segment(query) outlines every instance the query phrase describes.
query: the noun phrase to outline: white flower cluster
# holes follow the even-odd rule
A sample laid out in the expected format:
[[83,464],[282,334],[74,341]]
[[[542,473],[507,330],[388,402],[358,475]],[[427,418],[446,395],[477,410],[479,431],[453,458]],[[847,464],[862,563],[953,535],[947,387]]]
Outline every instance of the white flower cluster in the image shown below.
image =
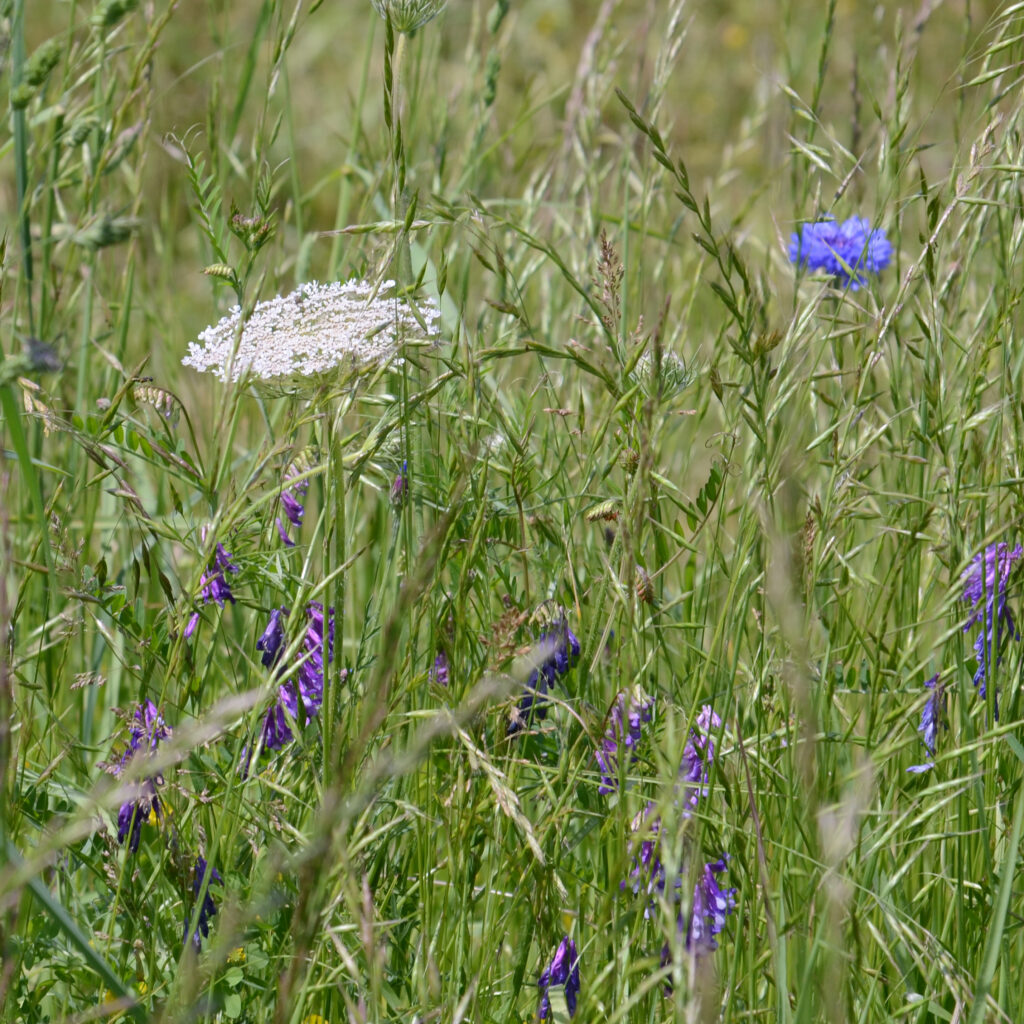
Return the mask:
[[237,305],[215,325],[205,329],[189,347],[189,353],[181,362],[201,372],[212,371],[223,380],[237,381],[247,375],[275,383],[321,375],[342,369],[359,371],[373,365],[382,365],[393,359],[402,343],[412,338],[436,338],[440,311],[431,300],[416,304],[426,332],[404,299],[383,297],[395,284],[386,280],[376,292],[370,283],[353,279],[344,283],[308,282],[286,296],[258,303],[238,336],[242,310]]

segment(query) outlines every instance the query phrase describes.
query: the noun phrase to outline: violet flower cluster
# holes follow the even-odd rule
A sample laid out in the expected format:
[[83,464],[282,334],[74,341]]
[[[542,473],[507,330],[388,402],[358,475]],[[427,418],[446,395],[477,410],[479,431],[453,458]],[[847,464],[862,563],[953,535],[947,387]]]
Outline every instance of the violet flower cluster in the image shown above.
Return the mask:
[[[1007,601],[1007,584],[1014,564],[1024,553],[1024,549],[1019,544],[1011,550],[1004,541],[989,546],[975,557],[962,575],[963,600],[971,606],[972,611],[963,628],[965,632],[979,626],[974,645],[977,667],[973,680],[980,696],[984,697],[993,657],[997,666],[1001,659],[1004,639],[1009,638],[1018,641],[1022,638],[1012,611]],[[998,720],[998,703],[995,704],[995,715]]]
[[[304,504],[308,491],[309,479],[292,480],[292,474],[288,473],[285,478],[291,481],[286,483],[281,492],[281,506],[289,523],[297,530],[302,526],[304,515]],[[276,524],[279,536],[283,543],[288,547],[295,547],[295,541],[291,539],[286,527],[282,521],[281,517],[276,517]]]
[[[226,602],[236,603],[224,573],[238,573],[240,568],[231,561],[231,554],[218,541],[209,567],[202,575],[200,585],[200,598],[204,605],[214,601],[222,608]],[[201,614],[195,610],[184,630],[184,638],[189,639],[197,627]]]
[[[130,854],[136,853],[140,844],[142,825],[146,822],[154,822],[165,814],[156,788],[164,782],[161,773],[157,772],[127,784],[131,796],[121,805],[118,816],[118,843],[128,846]],[[148,699],[137,706],[131,718],[128,744],[118,761],[101,766],[116,777],[120,777],[136,759],[149,758],[156,754],[160,744],[171,736],[172,732],[155,704]],[[213,881],[222,884],[223,880],[216,869],[211,869],[205,893],[199,909],[191,939],[192,946],[198,953],[203,938],[208,936],[210,919],[216,914],[217,909],[208,887]],[[203,857],[199,856],[193,869],[191,886],[193,907],[198,900],[203,877],[207,872],[207,864]],[[191,913],[186,909],[183,941],[188,944]]]
[[[202,939],[209,936],[209,921],[217,912],[217,907],[212,897],[210,886],[214,883],[223,884],[223,880],[216,868],[208,868],[207,862],[202,856],[198,856],[191,874],[191,887],[193,907],[191,911],[186,909],[183,940],[186,945],[189,941],[189,928],[193,917],[195,917],[195,926],[191,935],[191,943],[196,953],[200,952]],[[198,902],[202,885],[206,876],[206,887],[201,903]],[[195,909],[197,902],[199,905],[197,914]]]
[[[688,952],[697,956],[717,949],[717,937],[725,927],[727,917],[736,907],[736,888],[721,888],[717,876],[726,870],[730,855],[724,854],[717,860],[705,863],[698,874],[689,908],[680,903],[676,918],[678,933],[686,936],[685,944]],[[652,801],[633,820],[634,847],[633,860],[627,878],[619,886],[645,896],[645,916],[650,917],[659,897],[664,897],[667,889],[679,901],[685,874],[668,874],[661,855],[661,822]],[[704,705],[689,735],[679,770],[684,819],[689,817],[709,791],[710,770],[715,758],[715,747],[711,731],[721,727],[721,720],[709,705]],[[670,944],[665,942],[660,963],[665,967],[670,961]]]
[[907,771],[913,773],[924,773],[933,767],[933,760],[936,750],[938,725],[943,695],[943,687],[938,685],[939,674],[925,681],[924,686],[932,691],[922,710],[920,724],[917,730],[921,733],[927,752],[926,762],[909,767]]
[[539,1019],[546,1020],[551,1012],[549,989],[553,986],[564,986],[565,998],[570,1017],[574,1016],[581,985],[577,947],[572,939],[567,934],[561,941],[550,964],[542,973],[538,982],[541,993],[538,1015]]
[[543,720],[547,714],[546,695],[560,677],[565,676],[576,664],[581,650],[579,641],[570,628],[564,613],[547,624],[540,634],[538,641],[538,649],[544,656],[540,665],[531,672],[526,685],[526,689],[511,717],[506,732],[510,736],[520,732],[532,717]]
[[684,802],[692,809],[696,808],[701,797],[707,795],[711,768],[715,755],[715,745],[710,731],[721,728],[722,721],[709,705],[704,705],[695,722],[695,728],[691,729],[683,755],[679,773],[684,789]]
[[891,262],[893,249],[883,229],[872,229],[868,218],[854,216],[839,224],[830,215],[818,221],[803,224],[800,233],[792,233],[788,256],[794,264],[814,270],[822,270],[831,276],[836,286],[856,290],[868,283],[867,273],[877,274]]
[[[127,844],[131,853],[137,852],[143,823],[160,818],[162,812],[157,786],[163,784],[162,775],[158,772],[127,784],[129,796],[121,805],[118,816],[118,843]],[[132,717],[128,745],[117,763],[107,765],[107,770],[119,778],[134,760],[148,758],[155,754],[160,743],[172,735],[156,705],[150,699],[138,705]]]
[[[290,722],[299,722],[299,703],[301,699],[305,721],[318,714],[323,699],[324,681],[324,654],[328,664],[333,660],[335,630],[334,609],[328,609],[326,637],[323,604],[313,601],[306,606],[307,624],[294,677],[288,679],[279,686],[277,697],[265,716],[262,733],[264,749],[271,750],[279,748],[294,739]],[[271,613],[270,622],[255,646],[262,652],[262,664],[271,669],[279,662],[285,638],[283,619],[288,613],[286,608],[278,608]]]
[[623,691],[618,695],[610,713],[608,727],[602,741],[602,747],[594,753],[601,771],[602,779],[599,789],[599,794],[606,795],[617,790],[619,782],[619,760],[620,748],[624,747],[631,765],[637,761],[636,748],[642,737],[642,726],[652,721],[654,702],[637,685],[629,695]]

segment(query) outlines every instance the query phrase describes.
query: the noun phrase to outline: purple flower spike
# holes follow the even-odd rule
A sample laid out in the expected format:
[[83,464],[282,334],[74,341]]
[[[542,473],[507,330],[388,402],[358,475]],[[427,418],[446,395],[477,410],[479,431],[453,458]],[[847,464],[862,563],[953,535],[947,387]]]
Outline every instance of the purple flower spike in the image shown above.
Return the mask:
[[[299,722],[299,704],[301,700],[305,720],[316,716],[322,703],[324,686],[324,652],[326,648],[328,664],[332,659],[335,631],[334,610],[330,609],[327,618],[327,637],[323,636],[325,620],[323,605],[311,601],[306,610],[308,623],[294,677],[288,679],[279,686],[277,698],[265,715],[262,733],[264,749],[271,750],[279,748],[294,739],[289,720]],[[262,653],[262,662],[268,668],[278,664],[285,638],[282,617],[288,613],[282,607],[271,612],[271,620],[256,646]]]
[[570,1017],[575,1014],[580,986],[579,960],[576,946],[573,940],[566,935],[560,943],[550,964],[541,974],[538,985],[541,990],[541,997],[538,1012],[539,1019],[544,1020],[549,1016],[551,1007],[548,989],[552,986],[564,985],[565,997]]
[[[297,529],[301,527],[304,519],[304,502],[308,491],[309,479],[293,482],[297,471],[296,467],[291,466],[285,475],[285,485],[282,489],[280,499],[282,508],[288,521]],[[295,544],[288,535],[283,522],[278,516],[277,525],[279,535],[285,545],[291,547]]]
[[390,500],[392,504],[396,509],[401,507],[404,503],[408,492],[408,477],[407,460],[403,460],[402,468],[395,478],[390,491]]
[[924,686],[932,691],[922,711],[920,723],[918,730],[921,734],[927,751],[927,758],[925,763],[909,767],[907,771],[914,774],[926,772],[933,767],[933,760],[936,749],[938,726],[944,687],[938,685],[939,673],[924,682]]
[[284,638],[284,629],[281,617],[287,615],[287,610],[282,607],[275,609],[271,612],[270,621],[266,629],[255,645],[262,653],[261,661],[265,667],[270,667],[277,661]]
[[718,860],[706,864],[695,886],[691,917],[687,932],[686,947],[689,952],[699,954],[717,949],[716,936],[724,930],[727,917],[736,907],[735,888],[721,890],[715,876],[727,870],[729,855],[725,854]]
[[684,783],[685,801],[691,808],[696,808],[701,797],[708,794],[708,783],[715,754],[715,745],[710,733],[722,725],[721,719],[708,705],[704,705],[695,722],[696,729],[692,729],[684,751],[679,774]]
[[[1001,660],[1003,641],[1006,636],[1018,641],[1022,638],[1007,599],[1007,586],[1013,565],[1024,553],[1020,544],[1011,550],[1004,541],[989,546],[975,557],[962,575],[963,599],[973,608],[964,626],[965,632],[976,626],[980,626],[974,645],[977,667],[974,677],[974,683],[981,697],[986,697],[986,685],[993,655],[997,666]],[[995,716],[998,720],[998,704],[996,700]]]
[[[217,914],[217,907],[212,897],[210,887],[215,883],[223,885],[223,880],[217,869],[211,867],[207,880],[207,886],[200,905],[195,927],[191,937],[192,945],[197,954],[200,950],[202,939],[208,937],[210,919]],[[193,906],[193,911],[186,911],[183,942],[189,942],[189,929],[195,905],[198,900],[204,877],[207,873],[207,863],[203,857],[198,856],[193,870],[191,886]]]
[[547,709],[544,697],[560,677],[566,675],[576,664],[580,655],[580,642],[569,627],[563,610],[556,618],[550,620],[540,633],[536,649],[544,657],[539,666],[532,671],[528,679],[525,692],[511,716],[506,732],[510,736],[516,734],[526,726],[531,716],[541,719],[546,717]]
[[618,789],[618,757],[620,747],[624,747],[631,752],[630,763],[635,763],[637,759],[635,749],[642,736],[642,726],[652,720],[654,701],[645,694],[640,686],[635,686],[628,696],[628,711],[627,706],[627,694],[624,690],[618,695],[609,715],[609,723],[600,749],[594,753],[601,771],[602,779],[598,792],[603,795],[609,794]]
[[239,573],[239,567],[231,562],[231,556],[221,544],[217,543],[210,569],[202,574],[200,595],[205,604],[214,601],[223,608],[225,601],[235,602],[234,598],[224,575],[226,572]]
[[793,232],[789,249],[789,259],[795,264],[814,270],[822,270],[831,275],[836,286],[857,290],[868,283],[866,273],[877,274],[891,262],[893,249],[882,229],[872,230],[869,219],[855,216],[840,224],[830,217],[815,222],[803,224],[799,234]]
[[431,681],[446,687],[449,685],[449,664],[448,659],[444,651],[440,651],[437,655],[430,673],[430,677]]
[[[142,825],[146,822],[161,816],[161,806],[156,787],[164,781],[160,773],[132,782],[129,787],[130,796],[120,807],[118,817],[118,843],[127,844],[131,853],[137,852],[141,836]],[[154,755],[160,743],[169,737],[171,733],[157,707],[151,700],[138,705],[133,715],[127,747],[117,763],[105,766],[116,777],[120,777],[135,757],[148,757]]]

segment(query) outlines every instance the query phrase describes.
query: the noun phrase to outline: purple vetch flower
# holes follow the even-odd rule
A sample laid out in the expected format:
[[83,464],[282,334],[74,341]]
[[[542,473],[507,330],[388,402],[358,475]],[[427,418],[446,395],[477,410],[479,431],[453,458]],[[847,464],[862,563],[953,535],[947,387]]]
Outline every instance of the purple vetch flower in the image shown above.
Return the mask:
[[[139,779],[126,784],[130,797],[121,804],[118,816],[118,842],[123,845],[127,840],[130,853],[135,853],[139,845],[143,823],[157,820],[161,814],[161,806],[156,787],[164,782],[161,774],[157,773],[152,776]],[[138,705],[132,717],[128,745],[117,763],[103,766],[116,777],[120,777],[135,757],[144,758],[153,756],[161,742],[169,737],[171,733],[157,707],[151,700]]]
[[[729,855],[725,853],[719,860],[705,864],[694,887],[693,900],[688,917],[685,908],[681,908],[677,916],[676,925],[678,933],[686,935],[685,945],[687,952],[696,957],[718,949],[717,936],[723,931],[728,917],[736,907],[736,888],[722,889],[716,876],[727,870]],[[663,967],[671,963],[671,952],[670,943],[666,941],[662,949],[661,963]]]
[[724,930],[727,917],[736,907],[736,888],[721,889],[715,876],[727,870],[729,855],[724,853],[719,860],[706,863],[696,883],[686,942],[686,950],[696,954],[717,949],[716,936]]
[[[661,823],[654,802],[649,802],[634,818],[630,826],[633,836],[633,861],[626,880],[620,881],[620,890],[631,888],[634,895],[644,894],[649,897],[645,910],[645,916],[650,917],[657,895],[664,893],[666,886],[666,872],[660,857],[661,849],[660,841]],[[676,877],[673,888],[680,888],[681,880]]]
[[[302,468],[291,465],[285,474],[285,483],[282,488],[280,500],[282,509],[289,523],[297,529],[302,526],[304,515],[304,504],[308,491],[309,483],[308,479],[295,480],[297,468]],[[280,538],[286,546],[293,547],[295,543],[289,536],[287,529],[281,518],[277,516],[276,523]]]
[[927,758],[925,763],[909,767],[907,771],[913,773],[923,773],[933,768],[933,760],[936,750],[937,732],[944,687],[938,685],[939,673],[924,682],[924,686],[932,691],[922,711],[920,723],[918,730],[922,735],[927,752]]
[[266,629],[256,644],[256,648],[262,652],[261,659],[263,665],[268,668],[274,665],[278,658],[284,639],[284,629],[282,621],[283,616],[288,614],[287,609],[282,607],[272,610],[270,617],[270,621]]
[[679,775],[684,784],[685,802],[692,808],[696,808],[701,797],[709,794],[708,783],[715,754],[715,745],[710,732],[723,726],[721,720],[709,705],[704,705],[695,722],[696,728],[691,729],[680,766]]
[[819,221],[803,224],[800,233],[792,233],[788,255],[793,263],[811,270],[822,270],[832,276],[835,285],[856,290],[867,284],[867,273],[877,274],[891,262],[893,249],[881,228],[872,229],[868,218],[854,216],[840,224],[829,215]]
[[[199,597],[204,604],[214,601],[222,608],[226,602],[236,603],[224,573],[238,573],[240,568],[231,561],[231,555],[219,541],[215,548],[213,557],[208,568],[201,575]],[[200,612],[194,611],[183,633],[184,639],[189,639],[195,631],[200,620]]]
[[565,998],[570,1017],[574,1016],[581,985],[580,978],[578,953],[574,941],[567,935],[562,939],[550,964],[541,974],[538,985],[541,990],[541,997],[538,1012],[539,1019],[544,1020],[548,1018],[551,1010],[549,988],[553,986],[564,985]]
[[510,737],[523,729],[531,717],[545,719],[547,711],[546,695],[560,677],[566,675],[577,663],[581,650],[579,640],[569,627],[564,612],[547,623],[540,633],[536,649],[543,658],[540,664],[530,672],[524,694],[513,711],[506,732]]
[[[1007,602],[1007,586],[1013,565],[1024,553],[1024,549],[1019,544],[1011,550],[1005,541],[990,545],[973,558],[971,564],[962,574],[963,598],[973,609],[964,626],[964,632],[979,624],[980,628],[974,645],[977,667],[973,680],[981,697],[986,696],[986,685],[992,656],[997,666],[1001,660],[1003,636],[1008,636],[1017,641],[1021,638],[1013,613]],[[998,720],[998,704],[995,703],[995,715]]]
[[200,596],[204,603],[214,601],[223,608],[225,601],[235,602],[231,589],[224,576],[225,572],[236,573],[240,572],[238,566],[232,563],[230,554],[219,541],[216,546],[213,558],[209,569],[203,573],[200,589]]
[[[202,856],[198,856],[191,875],[192,911],[186,910],[183,940],[186,944],[189,940],[189,928],[195,916],[195,924],[191,937],[193,948],[198,953],[201,948],[201,940],[209,936],[209,921],[217,912],[217,907],[211,895],[210,886],[214,883],[223,885],[223,880],[216,868],[208,868],[207,862]],[[201,903],[199,901],[200,892],[205,878],[206,886]],[[198,914],[195,907],[198,902]]]
[[[308,623],[299,652],[299,661],[293,676],[279,685],[277,698],[268,710],[263,724],[263,748],[269,750],[277,749],[294,738],[289,722],[298,722],[300,700],[306,720],[318,714],[323,699],[325,662],[324,653],[328,664],[332,661],[335,632],[334,609],[328,610],[326,638],[324,633],[325,619],[323,606],[314,600],[305,607]],[[257,649],[262,651],[262,662],[267,667],[273,667],[279,662],[284,644],[284,630],[282,620],[287,611],[281,608],[272,611],[270,623],[257,643]]]
[[628,694],[625,690],[618,694],[609,715],[609,723],[600,749],[594,753],[601,771],[602,779],[598,792],[603,795],[613,793],[618,787],[618,757],[620,747],[624,747],[630,752],[630,763],[635,763],[637,759],[635,748],[642,737],[642,726],[652,720],[654,701],[645,694],[639,684]]
[[403,460],[401,471],[396,475],[390,491],[390,500],[393,506],[397,509],[403,505],[408,493],[408,477],[407,460]]
[[449,664],[447,656],[442,649],[436,656],[430,672],[430,677],[431,681],[446,687],[449,685]]

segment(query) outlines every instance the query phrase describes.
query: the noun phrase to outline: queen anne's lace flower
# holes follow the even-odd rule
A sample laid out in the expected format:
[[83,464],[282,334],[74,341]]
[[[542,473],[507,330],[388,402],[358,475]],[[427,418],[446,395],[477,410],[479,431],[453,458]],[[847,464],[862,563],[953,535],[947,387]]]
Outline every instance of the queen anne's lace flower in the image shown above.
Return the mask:
[[405,299],[385,296],[395,283],[386,280],[375,293],[371,283],[354,279],[344,283],[305,283],[287,296],[280,296],[257,304],[250,318],[242,325],[242,311],[237,305],[215,325],[205,329],[189,347],[189,353],[181,362],[201,372],[211,371],[223,380],[237,381],[247,375],[272,383],[287,385],[296,379],[314,377],[344,369],[356,371],[392,361],[404,340],[437,337],[440,311],[432,301],[418,302],[419,321]]

